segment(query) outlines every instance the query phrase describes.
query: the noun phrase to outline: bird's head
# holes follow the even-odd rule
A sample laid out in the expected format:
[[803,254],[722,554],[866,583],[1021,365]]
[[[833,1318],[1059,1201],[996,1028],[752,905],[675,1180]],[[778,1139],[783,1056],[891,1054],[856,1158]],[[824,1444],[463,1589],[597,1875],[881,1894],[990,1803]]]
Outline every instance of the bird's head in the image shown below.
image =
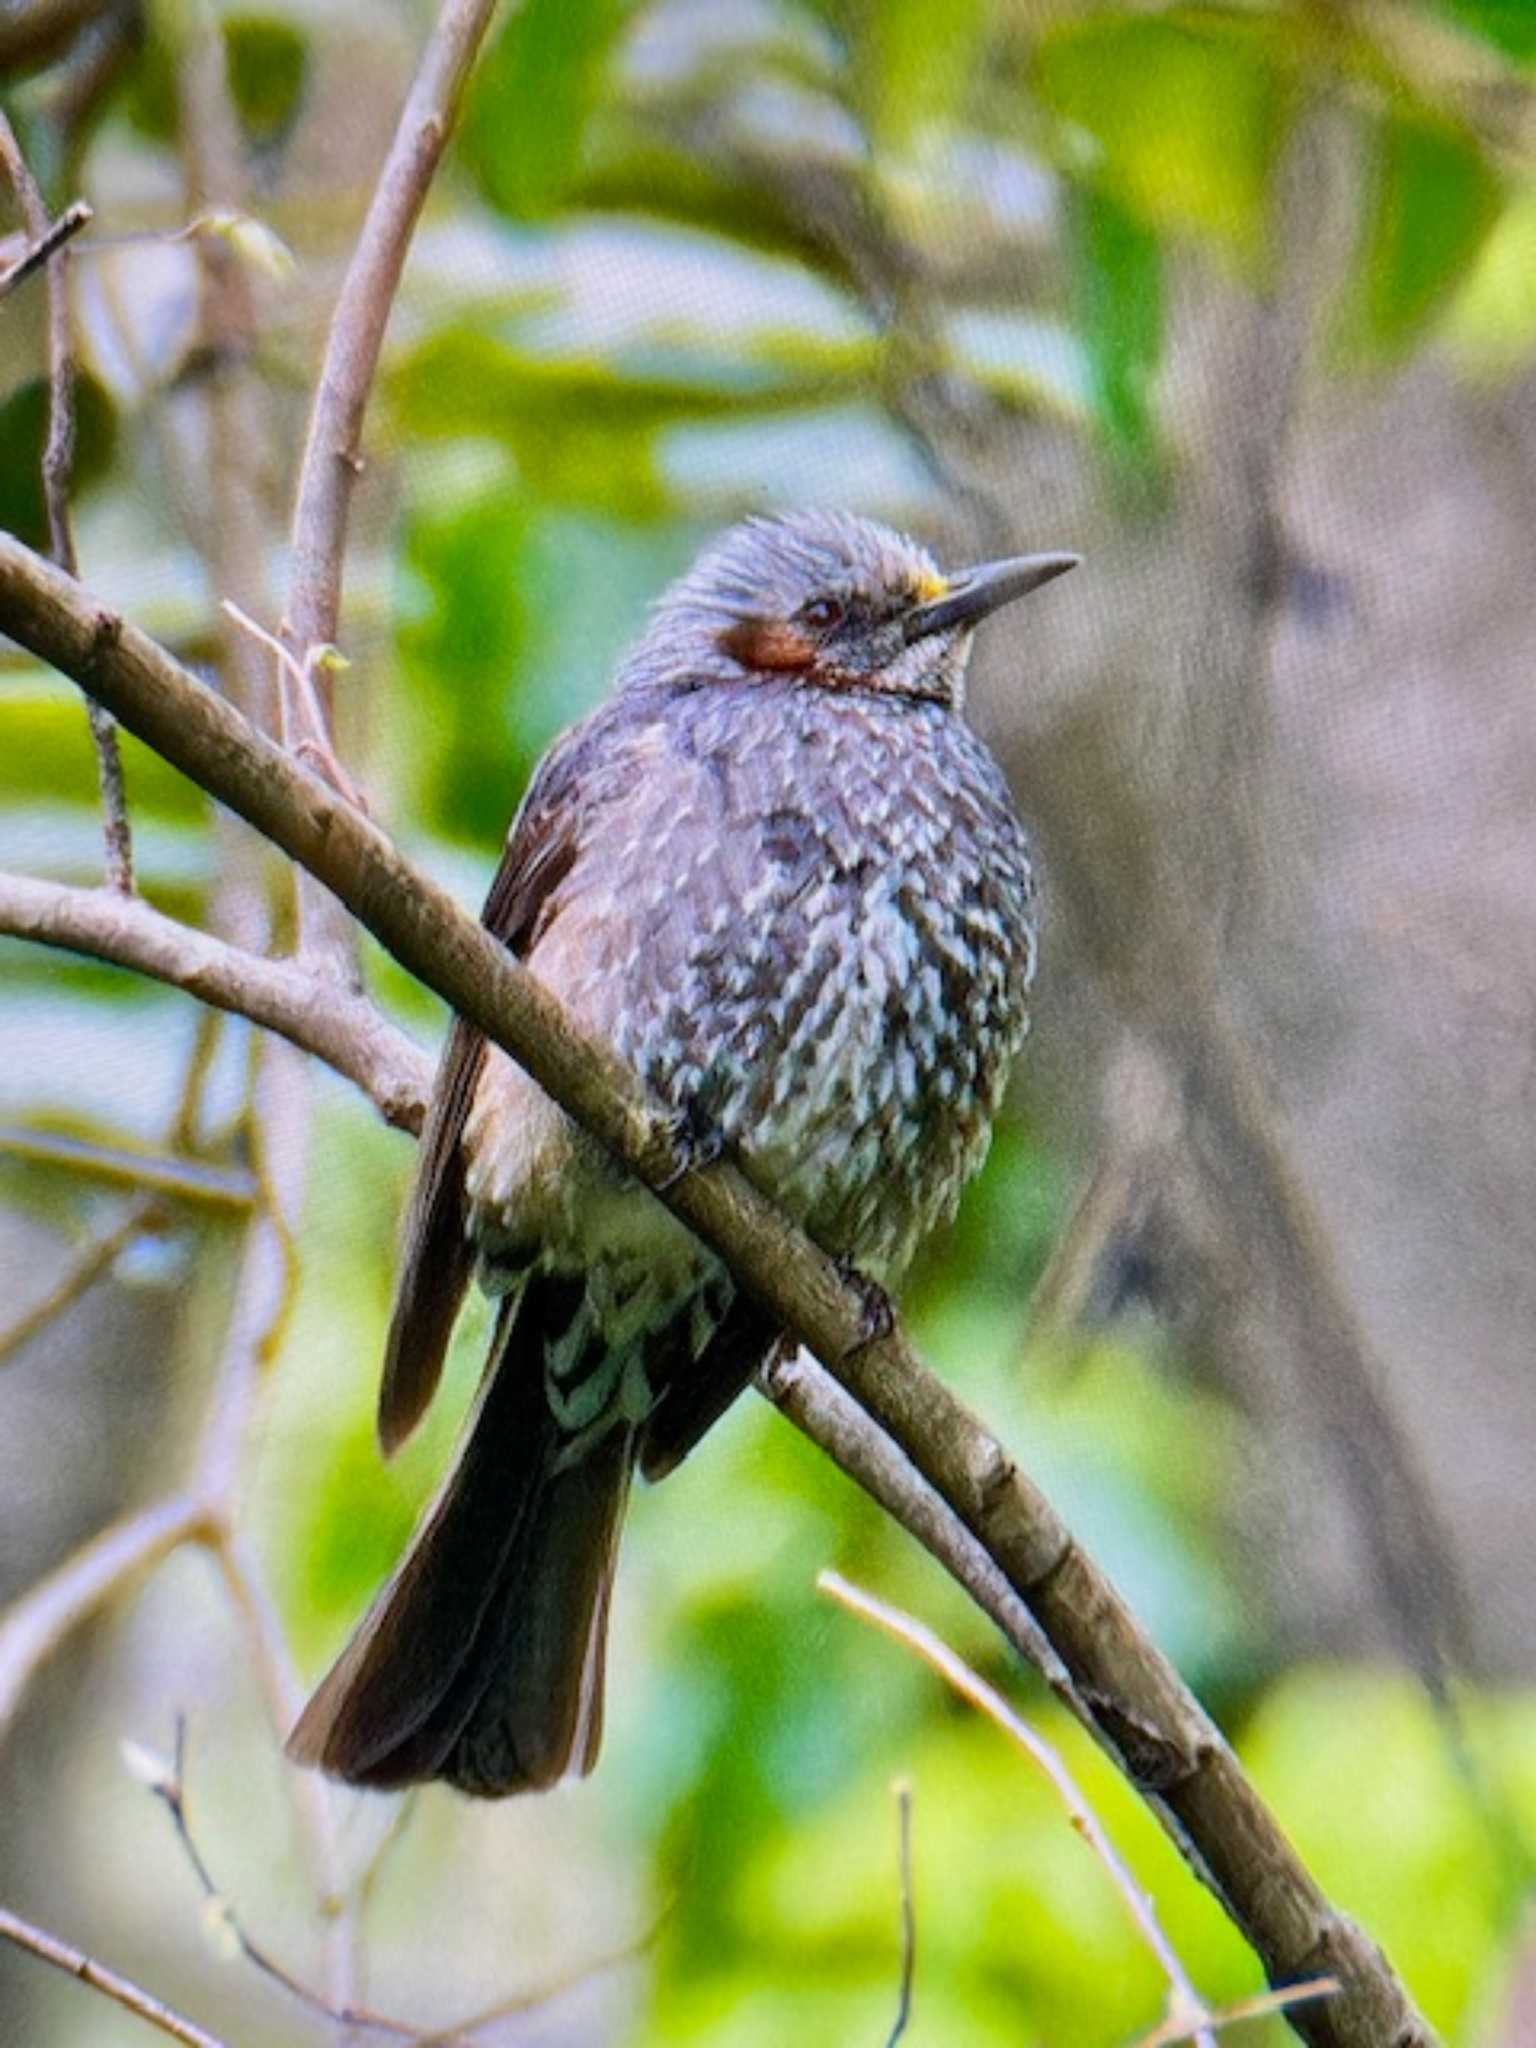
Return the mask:
[[959,706],[974,627],[990,613],[1075,566],[1079,557],[1063,552],[997,560],[946,577],[917,543],[876,522],[838,513],[808,512],[773,518],[753,518],[721,535],[659,602],[649,627],[626,664],[625,682],[651,685],[684,676],[695,683],[773,677],[835,692],[873,693]]

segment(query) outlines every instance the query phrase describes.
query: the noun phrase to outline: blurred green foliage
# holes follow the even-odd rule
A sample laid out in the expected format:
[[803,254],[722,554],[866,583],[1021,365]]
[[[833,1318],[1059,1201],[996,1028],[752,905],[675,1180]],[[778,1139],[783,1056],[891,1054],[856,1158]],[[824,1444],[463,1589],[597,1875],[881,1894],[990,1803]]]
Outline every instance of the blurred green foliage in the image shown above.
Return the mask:
[[[371,431],[397,488],[398,519],[379,556],[361,549],[349,582],[349,630],[369,640],[361,775],[388,792],[388,822],[472,898],[539,751],[594,702],[649,599],[719,520],[786,496],[838,501],[922,525],[937,501],[898,419],[906,378],[948,379],[987,407],[1074,424],[1129,476],[1152,480],[1183,459],[1164,395],[1174,290],[1206,266],[1272,288],[1277,175],[1293,138],[1320,112],[1345,120],[1362,172],[1358,244],[1334,325],[1360,375],[1443,338],[1490,375],[1536,350],[1536,182],[1486,142],[1457,87],[1354,9],[1345,24],[1313,5],[1009,6],[998,0],[777,0],[716,10],[607,0],[523,0],[496,32],[413,268]],[[623,1588],[609,1752],[595,1786],[613,1855],[665,1916],[632,2037],[742,2048],[794,2039],[878,2040],[891,2021],[898,1953],[892,1774],[914,1780],[920,1949],[914,2044],[1122,2041],[1156,2018],[1161,1988],[1116,1899],[1028,1765],[890,1645],[816,1599],[814,1571],[829,1562],[919,1608],[1039,1716],[1153,1891],[1192,1974],[1217,1999],[1256,1989],[1254,1965],[1127,1791],[908,1543],[758,1403],[748,1401],[665,1489],[638,1502]],[[1412,1683],[1368,1668],[1278,1670],[1231,1571],[1226,1516],[1241,1421],[1143,1343],[1098,1341],[1067,1362],[1026,1347],[1027,1296],[1061,1221],[1070,1175],[1036,1125],[1015,1116],[952,1234],[926,1258],[910,1289],[922,1342],[1057,1497],[1183,1667],[1236,1717],[1239,1742],[1325,1882],[1392,1947],[1434,2018],[1453,2032],[1490,2013],[1513,1932],[1520,1838],[1536,1834],[1536,1702],[1511,1696],[1468,1703],[1477,1772],[1462,1772]],[[303,1661],[318,1665],[380,1580],[440,1470],[475,1374],[484,1318],[461,1331],[444,1400],[396,1466],[380,1464],[369,1419],[409,1146],[329,1090],[317,1129],[298,1301],[275,1376],[253,1508]],[[193,655],[207,656],[214,591],[199,552],[202,500],[174,474],[191,274],[144,270],[139,365],[126,369],[108,303],[90,300],[76,495],[84,570]],[[13,657],[0,666],[0,782],[7,860],[77,880],[95,854],[93,765],[73,696]],[[325,6],[292,4],[223,15],[232,94],[273,189],[336,60]],[[60,978],[50,982],[81,1067],[100,1075],[123,1136],[166,1098],[186,1041],[161,997],[127,1076],[123,977]],[[176,174],[178,12],[158,7],[102,129],[131,190],[161,191]],[[146,881],[156,900],[194,915],[208,876],[203,803],[133,746],[127,765]],[[0,361],[0,524],[39,537],[37,357],[8,343]],[[1536,60],[1536,13],[1521,0],[1439,0],[1419,25],[1475,44],[1479,63]],[[914,343],[890,246],[901,235],[955,277]],[[426,1029],[392,969],[368,956],[378,993]],[[279,225],[305,250],[304,195]],[[851,226],[825,198],[840,183],[857,197]],[[35,1098],[56,1110],[63,1084],[50,1071]]]

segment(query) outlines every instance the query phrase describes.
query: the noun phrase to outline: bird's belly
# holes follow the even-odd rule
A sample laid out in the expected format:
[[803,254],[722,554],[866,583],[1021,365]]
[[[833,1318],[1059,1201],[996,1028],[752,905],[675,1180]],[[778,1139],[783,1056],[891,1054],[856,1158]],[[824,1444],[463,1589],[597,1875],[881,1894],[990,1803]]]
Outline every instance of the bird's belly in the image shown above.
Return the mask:
[[1023,1032],[1021,993],[1003,950],[977,949],[958,917],[917,920],[891,900],[876,901],[839,929],[827,930],[789,965],[767,1010],[755,999],[730,1017],[705,1068],[702,1103],[748,1169],[828,1250],[851,1259],[874,1278],[897,1277],[925,1233],[952,1213],[962,1187],[985,1153],[992,1117]]

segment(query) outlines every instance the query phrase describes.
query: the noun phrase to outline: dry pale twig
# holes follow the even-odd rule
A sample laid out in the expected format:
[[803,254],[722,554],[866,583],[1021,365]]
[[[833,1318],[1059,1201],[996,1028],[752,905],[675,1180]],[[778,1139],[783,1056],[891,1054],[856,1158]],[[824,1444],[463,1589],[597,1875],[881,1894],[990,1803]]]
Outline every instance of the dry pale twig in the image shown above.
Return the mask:
[[[69,507],[69,494],[76,440],[75,377],[68,284],[68,236],[59,236],[4,110],[0,108],[0,158],[14,190],[25,227],[35,247],[53,240],[46,262],[48,301],[48,426],[42,458],[42,483],[53,559],[71,577],[78,571]],[[97,700],[87,696],[86,708],[96,754],[103,811],[106,879],[112,889],[127,896],[134,892],[132,839],[119,743],[114,722]]]
[[154,1758],[136,1746],[124,1746],[129,1766],[168,1812],[181,1847],[209,1909],[209,1922],[247,1962],[303,2005],[342,2026],[375,2030],[408,2040],[416,2037],[418,2029],[362,2006],[337,2006],[299,1979],[249,1935],[230,1898],[216,1883],[194,1834],[188,1813],[186,1791],[186,1722],[178,1716],[173,1756],[169,1759]]
[[220,608],[246,636],[265,649],[275,661],[281,684],[282,738],[296,756],[323,773],[354,807],[366,813],[370,806],[330,744],[328,720],[316,676],[346,668],[345,660],[330,642],[307,647],[302,661],[236,603],[226,597]]
[[7,1909],[0,1906],[0,1937],[45,1961],[97,1991],[187,2048],[225,2048],[225,2043],[129,1979]]
[[177,1495],[127,1515],[100,1532],[13,1603],[0,1619],[0,1734],[7,1727],[32,1676],[48,1655],[126,1583],[205,1531],[206,1520],[204,1504],[189,1495]]
[[136,1201],[111,1229],[87,1242],[48,1292],[0,1333],[0,1366],[6,1365],[49,1324],[88,1292],[97,1280],[109,1271],[120,1255],[142,1237],[162,1229],[166,1213],[159,1200]]
[[637,1942],[598,1958],[546,1988],[504,1999],[446,2028],[426,2030],[359,2003],[336,2003],[302,1981],[250,1935],[229,1896],[216,1882],[192,1827],[186,1791],[186,1721],[178,1716],[172,1757],[163,1759],[133,1744],[124,1744],[124,1757],[133,1773],[166,1808],[181,1847],[206,1902],[211,1925],[229,1942],[231,1949],[300,2004],[341,2027],[381,2033],[416,2044],[416,2048],[451,2048],[502,2018],[538,2010],[622,1961],[631,1960],[653,1937],[654,1930]]
[[679,1172],[674,1125],[606,1045],[575,1028],[556,1000],[428,878],[405,861],[379,830],[196,681],[166,651],[10,536],[0,534],[0,629],[101,697],[126,726],[322,880],[401,963],[521,1063],[540,1084],[725,1259],[764,1307],[835,1369],[852,1396],[980,1542],[1048,1635],[1106,1743],[1262,1956],[1273,1982],[1336,1974],[1345,1988],[1337,1999],[1291,2017],[1316,2048],[1424,2048],[1435,2038],[1380,1952],[1321,1892],[1208,1717],[1046,1500],[995,1439],[922,1365],[899,1326],[870,1341],[862,1294],[729,1162]]
[[914,1652],[966,1700],[995,1723],[1030,1758],[1055,1789],[1073,1827],[1097,1857],[1126,1906],[1137,1931],[1163,1971],[1170,1988],[1170,2019],[1178,2019],[1200,2048],[1214,2048],[1202,2016],[1206,2009],[1156,1914],[1151,1901],[1115,1847],[1059,1752],[937,1635],[912,1616],[857,1587],[833,1570],[823,1570],[816,1579],[819,1589]]
[[1196,2017],[1171,2015],[1134,2044],[1134,2048],[1175,2048],[1175,2044],[1190,2040],[1197,2028],[1203,2026],[1216,2034],[1254,2019],[1286,2013],[1307,2001],[1332,1998],[1340,1989],[1337,1979],[1323,1977],[1256,1995]]
[[868,1415],[842,1384],[806,1349],[788,1340],[777,1347],[755,1382],[760,1393],[828,1455],[850,1479],[887,1511],[919,1541],[1038,1670],[1057,1695],[1098,1739],[1098,1730],[1051,1643],[988,1550],[890,1437],[870,1428]]

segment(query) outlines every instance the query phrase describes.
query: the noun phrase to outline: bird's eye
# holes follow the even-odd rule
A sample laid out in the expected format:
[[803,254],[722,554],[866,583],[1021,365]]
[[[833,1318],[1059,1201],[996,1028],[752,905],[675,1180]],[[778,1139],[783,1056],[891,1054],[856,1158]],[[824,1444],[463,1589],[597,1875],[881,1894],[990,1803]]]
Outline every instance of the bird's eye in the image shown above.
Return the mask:
[[841,622],[845,612],[843,604],[835,598],[828,596],[811,600],[802,609],[800,616],[804,623],[819,631],[829,630]]

